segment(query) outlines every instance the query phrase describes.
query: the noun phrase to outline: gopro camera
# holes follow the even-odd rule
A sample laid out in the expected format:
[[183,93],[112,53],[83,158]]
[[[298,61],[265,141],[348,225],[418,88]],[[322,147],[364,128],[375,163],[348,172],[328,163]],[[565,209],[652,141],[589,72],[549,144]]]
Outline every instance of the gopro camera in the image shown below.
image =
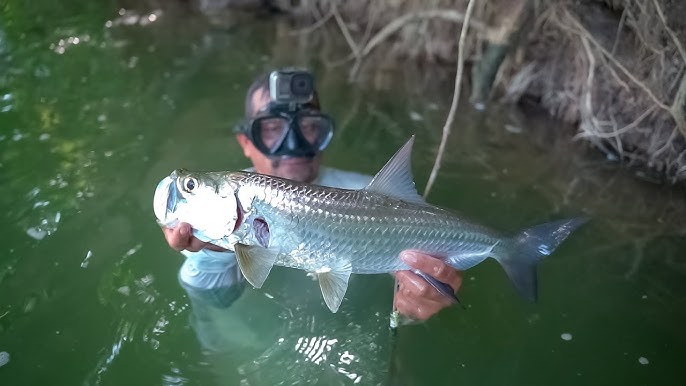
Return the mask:
[[311,101],[314,93],[314,81],[312,76],[309,72],[301,70],[283,70],[281,71],[274,71],[270,73],[269,82],[270,96],[272,101],[279,103],[289,103],[303,104]]

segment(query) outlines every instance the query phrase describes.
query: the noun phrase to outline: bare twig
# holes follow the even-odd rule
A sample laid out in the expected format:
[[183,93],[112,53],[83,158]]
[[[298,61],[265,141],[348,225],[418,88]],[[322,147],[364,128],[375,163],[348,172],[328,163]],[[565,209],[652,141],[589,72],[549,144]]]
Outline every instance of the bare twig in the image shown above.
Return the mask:
[[333,67],[337,67],[346,63],[354,59],[355,59],[354,53],[350,52],[347,56],[344,57],[339,59],[331,60],[325,59],[324,63],[325,63],[326,67],[333,68]]
[[675,127],[669,137],[665,142],[663,146],[650,155],[650,159],[654,159],[667,149],[672,143],[677,133],[678,132],[677,127]]
[[671,113],[670,107],[660,100],[647,85],[638,79],[594,38],[580,23],[577,19],[570,14],[569,11],[565,10],[567,18],[575,25],[575,29],[568,28],[566,25],[561,27],[569,30],[574,33],[587,39],[601,52],[606,56],[608,60],[618,68],[638,87],[642,90],[661,108]]
[[618,44],[620,40],[621,33],[624,26],[627,14],[627,9],[624,9],[620,18],[620,20],[617,29],[613,46],[610,52],[614,55],[616,51]]
[[298,30],[292,31],[289,34],[292,36],[299,35],[303,35],[311,33],[315,31],[321,27],[333,16],[333,12],[329,12],[325,17],[319,18],[316,22],[309,26]]
[[[461,23],[465,21],[466,16],[454,10],[446,9],[437,9],[435,10],[429,10],[406,14],[394,20],[377,33],[367,44],[362,51],[362,56],[368,55],[375,47],[385,40],[392,34],[402,28],[404,25],[414,21],[433,18]],[[471,21],[472,28],[483,32],[489,29],[486,25],[478,21]]]
[[607,133],[600,133],[598,132],[590,134],[591,133],[580,133],[575,137],[579,138],[587,137],[592,135],[597,137],[606,139],[615,137],[630,131],[635,128],[636,128],[638,124],[650,114],[653,113],[656,107],[654,105],[650,107],[637,118],[629,124],[621,128],[611,132]]
[[[355,76],[361,64],[361,59],[367,55],[375,48],[389,37],[407,24],[415,21],[419,21],[427,19],[438,19],[460,23],[464,22],[467,17],[461,13],[451,9],[435,9],[409,13],[397,18],[388,24],[372,37],[362,50],[358,60],[351,70],[351,77]],[[489,31],[488,26],[481,22],[475,20],[471,22],[471,27],[475,30],[486,33]]]
[[601,55],[600,57],[605,67],[610,73],[617,82],[619,86],[626,90],[628,93],[630,90],[630,88],[626,82],[619,77],[613,66],[610,65],[605,57]]
[[[686,97],[686,76],[682,76],[681,85],[674,98],[669,110],[676,122],[676,126],[685,138],[686,136],[686,117],[684,116],[684,112]],[[669,27],[662,9],[657,1],[658,0],[652,0],[653,4],[666,31],[673,41],[681,57],[682,61],[686,64],[686,51],[683,46],[682,43],[673,30]]]
[[592,117],[594,116],[593,112],[592,97],[592,89],[594,81],[595,69],[595,58],[592,51],[590,47],[587,39],[583,38],[581,40],[585,50],[586,50],[589,64],[588,75],[586,85],[586,89],[585,94],[583,98],[584,102],[582,106],[585,106],[588,114]]
[[353,54],[358,59],[360,55],[359,52],[360,52],[359,48],[351,36],[347,26],[340,15],[334,2],[331,2],[331,11],[343,35]]
[[436,159],[426,186],[423,197],[427,197],[437,176],[441,163],[446,144],[456,112],[458,105],[461,86],[461,80],[463,75],[465,50],[466,50],[465,43],[468,30],[470,23],[470,19],[476,0],[469,0],[468,5],[466,10],[458,44],[457,70],[456,73],[453,97],[449,113],[443,128],[443,132]]
[[371,11],[368,17],[367,26],[364,33],[362,38],[360,41],[362,45],[366,45],[366,41],[367,42],[376,23],[376,19],[378,15],[380,7],[372,7]]
[[627,12],[627,24],[630,24],[633,28],[632,30],[641,43],[642,48],[646,49],[650,51],[656,55],[662,55],[664,51],[664,48],[659,49],[655,48],[653,44],[649,43],[647,38],[643,34],[637,18],[629,9],[625,8]]
[[686,108],[686,74],[683,74],[681,80],[681,84],[676,94],[670,110],[673,117],[679,130],[684,137],[686,137],[686,117],[684,111]]
[[681,56],[683,62],[686,63],[686,51],[683,46],[676,34],[668,25],[662,9],[657,1],[658,0],[653,0],[653,3],[661,20],[663,24],[665,29],[672,39],[677,49]]

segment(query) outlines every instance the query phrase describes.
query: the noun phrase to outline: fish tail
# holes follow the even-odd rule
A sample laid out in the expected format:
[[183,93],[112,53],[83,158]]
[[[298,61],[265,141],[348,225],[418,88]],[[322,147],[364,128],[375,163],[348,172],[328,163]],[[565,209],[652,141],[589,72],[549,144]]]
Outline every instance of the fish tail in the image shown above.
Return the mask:
[[549,255],[576,229],[588,220],[586,218],[574,218],[546,223],[529,228],[504,241],[499,247],[495,257],[501,265],[516,288],[523,297],[532,302],[537,300],[537,276],[536,269],[539,262],[545,257]]

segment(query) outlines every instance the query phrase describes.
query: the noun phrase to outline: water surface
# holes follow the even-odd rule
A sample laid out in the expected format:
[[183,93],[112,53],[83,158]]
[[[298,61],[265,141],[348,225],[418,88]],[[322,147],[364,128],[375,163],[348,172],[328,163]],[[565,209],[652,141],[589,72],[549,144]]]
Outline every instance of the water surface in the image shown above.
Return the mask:
[[326,66],[348,54],[334,34],[289,35],[289,23],[192,14],[182,7],[123,9],[115,2],[30,3],[10,1],[3,4],[0,31],[0,222],[3,244],[0,250],[0,352],[9,353],[9,362],[0,367],[1,385],[65,384],[140,385],[285,384],[580,384],[679,384],[678,371],[686,352],[686,315],[685,208],[683,191],[656,186],[641,180],[556,131],[572,130],[516,108],[496,106],[478,114],[465,105],[458,115],[446,160],[429,200],[499,230],[510,231],[565,216],[586,215],[593,219],[540,266],[540,300],[535,306],[520,300],[497,264],[491,260],[467,272],[460,296],[466,308],[447,309],[426,323],[402,327],[394,335],[387,329],[392,293],[390,276],[354,276],[340,312],[332,315],[323,304],[318,286],[299,271],[276,267],[261,291],[249,289],[228,309],[214,307],[188,295],[176,278],[183,258],[167,247],[152,214],[152,193],[157,182],[175,168],[229,170],[248,166],[230,132],[243,114],[244,91],[257,73],[286,64],[308,65],[315,71],[325,109],[338,120],[337,133],[326,155],[327,165],[374,174],[411,134],[417,135],[413,169],[420,189],[430,173],[451,92],[451,74],[406,64],[390,70],[383,62],[367,66],[359,83],[346,84],[347,66]]

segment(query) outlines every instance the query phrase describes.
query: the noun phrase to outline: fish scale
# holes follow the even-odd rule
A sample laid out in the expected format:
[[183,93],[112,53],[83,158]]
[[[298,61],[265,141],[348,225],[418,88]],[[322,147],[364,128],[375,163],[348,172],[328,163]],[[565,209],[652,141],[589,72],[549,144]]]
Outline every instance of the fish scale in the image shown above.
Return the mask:
[[[278,260],[288,266],[311,271],[335,264],[340,261],[350,261],[353,273],[380,273],[410,269],[398,256],[401,251],[419,247],[425,252],[438,257],[446,257],[454,251],[478,253],[488,251],[501,239],[495,235],[486,234],[484,228],[459,219],[443,209],[423,204],[414,204],[391,198],[375,195],[368,192],[317,187],[246,172],[237,172],[237,179],[244,179],[238,191],[257,192],[265,191],[267,195],[253,194],[252,204],[256,209],[256,216],[263,217],[271,228],[284,228],[279,236],[284,237],[280,243],[281,249],[299,254],[310,254],[316,257],[303,260],[289,261],[285,257]],[[308,246],[304,251],[296,247],[305,239]],[[469,269],[468,265],[461,265],[458,269]],[[478,233],[483,236],[477,238],[473,236]]]

